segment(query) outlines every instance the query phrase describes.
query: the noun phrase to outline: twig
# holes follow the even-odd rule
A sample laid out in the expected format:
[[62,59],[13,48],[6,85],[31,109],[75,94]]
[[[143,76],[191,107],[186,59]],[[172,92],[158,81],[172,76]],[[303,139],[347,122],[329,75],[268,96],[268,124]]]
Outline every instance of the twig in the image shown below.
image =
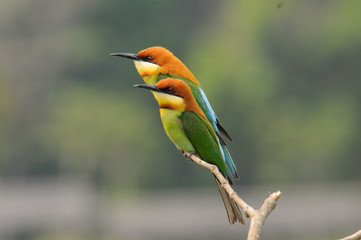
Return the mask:
[[261,228],[269,215],[273,209],[275,209],[278,200],[282,194],[280,191],[271,194],[264,202],[260,209],[256,210],[250,206],[244,201],[240,198],[230,185],[228,181],[222,174],[219,170],[217,166],[208,163],[204,161],[195,155],[191,153],[184,153],[184,155],[194,162],[210,170],[216,177],[220,182],[222,187],[223,187],[230,197],[233,200],[242,208],[246,215],[250,217],[251,219],[250,227],[247,240],[258,240],[260,236]]
[[345,237],[341,239],[338,240],[360,240],[361,238],[361,230],[359,230],[359,231],[349,236]]

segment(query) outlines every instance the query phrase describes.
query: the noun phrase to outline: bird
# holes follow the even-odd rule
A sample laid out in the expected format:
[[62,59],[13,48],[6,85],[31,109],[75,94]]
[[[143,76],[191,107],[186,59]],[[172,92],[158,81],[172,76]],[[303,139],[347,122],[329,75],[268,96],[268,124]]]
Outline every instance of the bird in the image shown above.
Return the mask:
[[[219,141],[213,128],[204,113],[200,108],[194,97],[190,88],[185,82],[179,79],[170,78],[166,78],[159,81],[154,85],[146,84],[140,84],[134,85],[134,87],[147,89],[152,91],[159,105],[161,118],[166,134],[179,150],[185,153],[195,154],[208,163],[216,165],[225,178],[230,179],[221,149],[219,146]],[[232,224],[239,222],[244,224],[244,220],[237,204],[231,199],[227,193],[221,186],[219,180],[215,178],[218,188],[225,206],[229,222]]]
[[199,82],[189,69],[170,51],[164,47],[156,46],[139,51],[137,54],[131,53],[111,53],[110,56],[117,56],[133,60],[136,68],[140,76],[142,77],[146,84],[154,85],[159,81],[166,78],[179,79],[185,82],[190,88],[193,96],[204,114],[213,128],[218,139],[219,146],[228,171],[230,176],[229,180],[239,179],[239,175],[234,162],[227,148],[227,144],[222,137],[221,133],[231,141],[233,140],[219,121],[206,96]]

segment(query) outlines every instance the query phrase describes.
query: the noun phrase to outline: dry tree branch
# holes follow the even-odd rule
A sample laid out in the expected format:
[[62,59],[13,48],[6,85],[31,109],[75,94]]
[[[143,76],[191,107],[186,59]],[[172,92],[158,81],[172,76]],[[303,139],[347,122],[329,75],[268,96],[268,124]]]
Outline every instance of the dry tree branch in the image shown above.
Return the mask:
[[338,240],[360,240],[361,238],[361,230],[360,230],[355,233],[349,236],[345,237],[341,239]]
[[251,221],[249,230],[247,240],[258,240],[260,237],[261,228],[263,225],[266,219],[269,215],[273,209],[275,209],[278,200],[282,194],[280,191],[275,192],[271,194],[264,202],[260,209],[256,210],[250,206],[244,201],[240,198],[230,185],[227,179],[222,175],[217,166],[208,163],[204,161],[195,155],[191,153],[184,153],[184,155],[194,162],[206,168],[212,172],[217,178],[220,182],[222,187],[223,187],[230,197],[233,200],[241,207],[247,216],[251,218]]

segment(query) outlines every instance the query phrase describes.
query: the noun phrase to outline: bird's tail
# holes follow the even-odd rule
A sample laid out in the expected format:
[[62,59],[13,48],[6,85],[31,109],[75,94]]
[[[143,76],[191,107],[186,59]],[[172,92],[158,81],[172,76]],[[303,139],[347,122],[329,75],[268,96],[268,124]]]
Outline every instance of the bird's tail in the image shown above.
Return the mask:
[[230,224],[233,224],[237,222],[242,222],[240,223],[245,224],[242,214],[236,202],[235,202],[230,198],[228,194],[221,186],[221,184],[217,178],[215,176],[215,180],[225,206],[228,217]]

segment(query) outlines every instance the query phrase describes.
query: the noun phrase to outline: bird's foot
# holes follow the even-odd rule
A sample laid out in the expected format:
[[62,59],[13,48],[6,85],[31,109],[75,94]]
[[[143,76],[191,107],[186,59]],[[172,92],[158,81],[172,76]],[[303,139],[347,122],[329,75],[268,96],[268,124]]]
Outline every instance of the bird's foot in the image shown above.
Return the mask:
[[191,158],[193,155],[197,155],[195,153],[191,152],[184,152],[182,149],[183,156],[187,158],[188,158],[188,160],[192,161]]

